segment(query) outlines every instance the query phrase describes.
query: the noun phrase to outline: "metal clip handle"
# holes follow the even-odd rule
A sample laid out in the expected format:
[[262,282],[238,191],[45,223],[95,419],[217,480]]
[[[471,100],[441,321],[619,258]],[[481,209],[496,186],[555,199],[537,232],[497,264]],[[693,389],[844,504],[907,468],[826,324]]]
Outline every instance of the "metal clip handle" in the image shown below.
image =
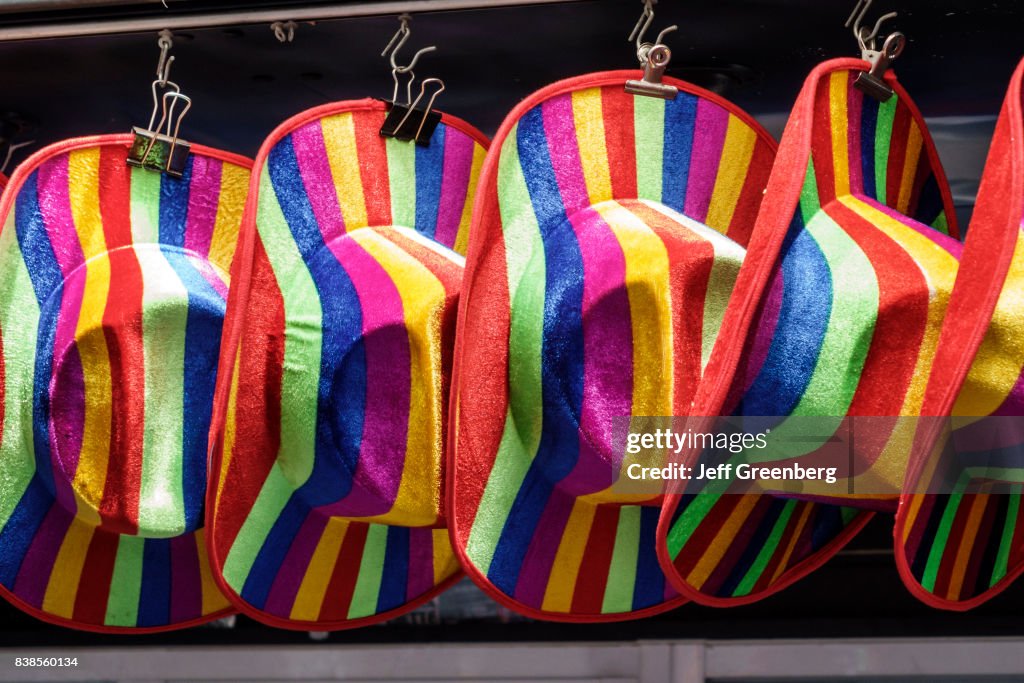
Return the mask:
[[679,88],[662,82],[665,71],[671,58],[671,51],[666,45],[656,44],[646,50],[646,61],[644,67],[643,80],[628,80],[625,85],[625,91],[631,94],[656,97],[668,100],[676,98]]
[[901,33],[895,32],[887,37],[881,51],[866,49],[862,52],[862,58],[869,62],[871,66],[870,71],[859,74],[854,83],[855,87],[877,100],[884,102],[890,100],[894,93],[890,85],[884,81],[884,77],[891,65],[903,52],[906,42],[905,36]]

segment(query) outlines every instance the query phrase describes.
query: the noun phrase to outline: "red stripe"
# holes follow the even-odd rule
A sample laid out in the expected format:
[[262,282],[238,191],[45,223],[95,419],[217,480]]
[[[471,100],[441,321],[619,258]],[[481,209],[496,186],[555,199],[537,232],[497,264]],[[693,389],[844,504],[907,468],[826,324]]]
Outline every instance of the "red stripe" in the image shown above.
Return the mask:
[[[756,594],[762,592],[775,582],[773,578],[781,563],[786,551],[796,532],[799,522],[808,506],[815,503],[799,501],[795,506],[784,531],[769,562],[754,586],[751,594]],[[785,572],[779,575],[780,581],[785,579]]]
[[[927,141],[923,140],[915,174],[912,188],[910,200],[907,207],[907,215],[914,217],[917,213],[921,193],[926,182],[933,174],[927,147]],[[920,130],[920,128],[915,121],[914,126]],[[923,131],[922,138],[924,138]]]
[[964,540],[964,532],[971,507],[977,494],[964,494],[961,499],[945,545],[942,551],[941,559],[933,592],[937,596],[955,599],[956,596],[950,596],[949,593],[956,557]]
[[923,498],[914,519],[908,521],[911,525],[911,530],[904,545],[904,552],[906,556],[912,563],[916,557],[926,531],[928,523],[934,507],[938,503],[939,496],[935,494],[913,494],[913,498],[908,497],[904,497],[902,505],[906,505],[909,511],[914,498]]
[[[230,490],[235,501],[255,501],[276,459],[280,444],[281,388],[284,353],[284,303],[272,269],[262,243],[257,239],[254,248],[250,301],[260,302],[258,306],[251,306],[247,312],[238,361],[239,380],[234,414],[236,427],[234,449],[225,480],[225,489]],[[226,557],[226,552],[232,545],[249,511],[249,504],[228,506],[217,505],[214,544],[220,558]]]
[[[390,186],[386,148],[386,139],[379,134],[385,115],[381,110],[360,110],[352,113],[356,144],[364,199],[366,206],[368,226],[386,226],[392,224]],[[346,224],[346,230],[363,227]]]
[[85,624],[105,624],[107,607],[119,541],[118,535],[97,530],[92,536],[86,556],[75,599],[72,619]]
[[627,93],[623,88],[606,86],[601,89],[602,109],[606,146],[613,198],[622,199],[636,198],[638,194],[637,181],[634,117],[634,96]]
[[358,576],[361,561],[369,526],[361,523],[351,523],[346,531],[322,605],[318,620],[325,622],[338,621],[347,619],[350,606]]
[[596,509],[573,594],[571,612],[578,614],[601,614],[602,606],[614,547],[620,507],[601,505]]
[[745,180],[726,234],[729,238],[745,247],[748,245],[768,181],[775,155],[770,145],[760,138],[757,139]]
[[[697,527],[691,535],[674,561],[673,565],[680,576],[685,578],[693,571],[697,564],[711,549],[724,523],[743,500],[744,495],[727,492],[719,498],[708,512],[700,521]],[[723,554],[719,551],[719,557]]]
[[1024,520],[1024,506],[1019,506],[1014,529],[1010,550],[1008,565],[1011,569],[1024,561],[1024,523],[1021,522]]
[[[773,496],[765,495],[759,495],[756,503],[743,521],[737,534],[729,543],[716,565],[701,588],[702,592],[711,595],[718,595],[722,586],[734,571],[748,549],[755,533],[764,522],[767,514],[776,500]],[[742,569],[748,570],[749,566]]]
[[832,128],[833,123],[847,127],[849,121],[832,122],[831,115],[830,78],[822,78],[815,94],[815,123],[812,127],[812,158],[820,205],[823,207],[836,198],[834,159]]
[[907,143],[912,119],[909,109],[904,102],[900,101],[897,105],[894,118],[888,161],[886,187],[886,204],[893,208],[898,207],[900,189],[902,182],[903,171],[906,164]]
[[[964,539],[973,545],[968,557],[968,561],[960,594],[965,597],[972,596],[977,593],[978,578],[982,562],[990,543],[998,544],[1000,540],[999,535],[992,535],[999,506],[998,499],[990,494],[980,494],[981,498],[985,507],[979,526],[975,534],[969,539]],[[989,577],[986,577],[986,583],[983,589],[987,587],[987,581]]]
[[99,177],[104,179],[99,192],[100,211],[109,250],[110,283],[103,321],[111,374],[111,435],[106,476],[100,510],[104,529],[127,534],[137,534],[143,455],[142,451],[145,414],[145,362],[143,350],[142,304],[143,290],[142,271],[134,250],[114,248],[131,242],[130,193],[130,169],[125,165],[123,149],[108,146],[100,153]]

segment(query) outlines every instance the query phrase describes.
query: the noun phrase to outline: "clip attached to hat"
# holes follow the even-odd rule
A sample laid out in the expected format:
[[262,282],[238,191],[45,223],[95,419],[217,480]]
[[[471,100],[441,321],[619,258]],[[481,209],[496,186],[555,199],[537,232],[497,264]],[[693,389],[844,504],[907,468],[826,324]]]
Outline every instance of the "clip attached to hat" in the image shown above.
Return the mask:
[[636,42],[637,58],[644,70],[643,80],[628,80],[625,85],[625,91],[632,94],[655,97],[670,100],[677,96],[679,90],[674,86],[662,83],[662,79],[671,57],[671,51],[663,42],[666,35],[678,29],[677,25],[670,26],[661,31],[654,43],[643,42],[643,38],[653,21],[654,16],[653,5],[657,0],[644,0],[644,11],[627,40]]
[[878,101],[888,101],[895,92],[884,80],[884,76],[891,64],[903,51],[906,41],[904,34],[895,32],[886,37],[881,50],[877,49],[877,38],[883,23],[899,15],[895,12],[886,13],[878,19],[870,31],[861,23],[874,0],[859,0],[853,12],[845,23],[845,27],[851,27],[861,50],[861,58],[870,64],[870,71],[861,73],[856,79],[853,85]]
[[[190,144],[179,137],[181,123],[193,105],[191,99],[183,93],[177,84],[169,80],[169,69],[175,58],[167,55],[172,44],[170,31],[165,30],[160,32],[158,43],[161,53],[157,69],[157,77],[151,85],[153,107],[148,125],[144,128],[136,126],[132,130],[134,138],[126,160],[128,165],[165,173],[177,178],[182,178],[190,152]],[[176,115],[175,110],[179,101],[183,103],[183,109]],[[158,107],[161,111],[160,120],[156,121]],[[157,94],[159,89],[163,91],[162,96]]]
[[[422,82],[419,95],[412,101],[412,87],[415,77],[413,70],[422,54],[437,50],[436,46],[428,46],[417,51],[408,65],[398,65],[396,56],[411,34],[409,23],[411,17],[407,14],[399,15],[400,27],[380,55],[389,56],[394,84],[391,101],[385,100],[389,105],[388,113],[379,135],[406,141],[413,140],[418,146],[428,146],[433,133],[441,119],[440,112],[433,112],[433,105],[438,95],[445,90],[444,82],[437,78],[428,78]],[[425,109],[419,111],[417,107],[425,95],[427,84],[436,83],[441,86],[431,97]],[[398,104],[398,98],[400,75],[408,75],[405,104]],[[414,128],[416,120],[410,120],[414,111],[422,114],[419,118],[419,125]]]

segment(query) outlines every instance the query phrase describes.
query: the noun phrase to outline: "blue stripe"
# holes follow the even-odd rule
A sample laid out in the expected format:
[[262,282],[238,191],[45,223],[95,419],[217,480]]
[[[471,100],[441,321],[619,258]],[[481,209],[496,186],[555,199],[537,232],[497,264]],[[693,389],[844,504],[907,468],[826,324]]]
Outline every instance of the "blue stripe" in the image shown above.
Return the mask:
[[916,207],[910,207],[911,216],[917,220],[927,225],[931,225],[945,209],[944,203],[938,183],[934,174],[930,174],[928,178],[923,185]]
[[385,556],[377,606],[377,613],[382,613],[400,606],[407,602],[406,594],[408,582],[409,560],[410,528],[391,526],[388,530]]
[[834,539],[845,527],[842,516],[842,507],[834,505],[816,505],[819,509],[814,519],[814,526],[812,534],[812,547],[815,551],[819,550]]
[[[21,251],[40,309],[36,340],[33,376],[32,423],[36,474],[51,495],[55,495],[55,489],[49,430],[50,416],[50,383],[53,367],[53,353],[61,300],[63,296],[63,277],[47,232],[38,197],[38,170],[27,178],[16,199],[15,229]],[[30,359],[18,359],[23,363]]]
[[257,609],[263,609],[274,581],[295,538],[310,512],[309,507],[297,494],[293,494],[278,517],[259,551],[245,582],[240,595],[243,599]]
[[192,171],[195,157],[190,156],[186,164],[182,178],[178,179],[166,174],[161,175],[159,213],[159,238],[162,245],[184,247]]
[[222,326],[226,306],[225,301],[180,249],[163,246],[161,251],[188,291],[188,305],[185,340],[183,391],[183,453],[182,484],[186,530],[191,531],[201,527],[203,504],[207,475],[206,466],[207,442],[212,410]]
[[[739,584],[750,570],[763,547],[768,540],[775,525],[785,508],[787,501],[783,499],[773,499],[750,536],[745,535],[750,532],[750,519],[747,519],[742,542],[746,544],[743,552],[731,570],[729,575],[715,593],[718,597],[733,597]],[[764,502],[762,497],[758,504]]]
[[57,504],[39,476],[33,476],[29,484],[0,534],[0,584],[9,589],[13,589],[21,564],[42,522],[52,506]]
[[665,575],[661,568],[657,557],[656,546],[657,536],[656,532],[659,519],[660,507],[642,507],[641,514],[640,543],[632,606],[634,610],[644,609],[664,602],[665,590]]
[[146,539],[144,545],[142,574],[137,621],[136,625],[140,627],[167,625],[170,621],[171,578],[170,574],[171,560],[171,548],[170,539]]
[[[521,166],[545,248],[546,274],[542,350],[542,430],[538,451],[517,494],[491,562],[487,578],[508,594],[513,593],[519,572],[534,531],[550,496],[553,483],[564,479],[576,464],[579,451],[579,436],[576,426],[582,405],[583,355],[582,302],[583,274],[582,258],[574,231],[567,219],[548,149],[540,107],[526,114],[518,124],[517,139]],[[516,375],[516,367],[509,367],[510,376]]]
[[415,146],[415,198],[416,202],[415,215],[415,230],[431,238],[435,237],[442,185],[446,126],[440,125],[435,129],[428,147]]
[[782,249],[783,297],[778,323],[765,362],[753,384],[742,400],[741,414],[758,416],[785,416],[791,413],[803,395],[814,371],[828,324],[832,305],[832,281],[828,264],[814,238],[805,229],[798,211]]
[[879,102],[871,97],[863,97],[860,140],[864,191],[865,196],[878,200],[875,173],[875,155],[877,120],[879,108]]
[[664,128],[663,157],[662,204],[682,213],[685,203],[697,108],[698,98],[692,94],[680,92],[675,99],[666,103]]

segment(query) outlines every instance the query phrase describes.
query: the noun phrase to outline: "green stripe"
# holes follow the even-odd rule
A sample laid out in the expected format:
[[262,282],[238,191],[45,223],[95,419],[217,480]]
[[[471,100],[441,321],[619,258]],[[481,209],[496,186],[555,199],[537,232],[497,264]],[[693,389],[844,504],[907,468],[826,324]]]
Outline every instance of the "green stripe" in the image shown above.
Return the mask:
[[804,181],[801,190],[799,205],[802,217],[805,224],[809,222],[821,209],[820,200],[817,185],[816,175],[813,160],[809,158]]
[[119,540],[112,577],[104,624],[108,626],[135,626],[137,622],[138,608],[141,588],[145,538],[122,535]]
[[387,544],[388,525],[375,525],[369,527],[364,547],[357,579],[348,613],[348,618],[353,619],[376,614]]
[[708,280],[705,296],[702,332],[701,369],[702,373],[706,368],[719,333],[722,323],[739,271],[744,259],[745,251],[731,240],[708,238],[715,251],[714,258]]
[[1013,485],[1009,495],[1008,504],[998,551],[991,579],[990,586],[999,582],[1007,573],[1011,547],[1018,518],[1022,485]]
[[15,211],[11,210],[6,224],[0,233],[0,304],[0,331],[2,335],[4,358],[17,359],[17,363],[8,363],[4,373],[4,391],[3,422],[0,428],[0,531],[4,527],[16,508],[35,471],[35,461],[33,439],[24,437],[32,435],[32,372],[36,350],[36,334],[39,318],[39,308],[17,239],[15,224]]
[[[143,277],[143,303],[142,340],[144,363],[144,416],[139,511],[139,529],[154,537],[173,537],[181,534],[185,527],[183,480],[184,367],[185,337],[188,320],[188,290],[157,246],[143,245],[135,249]],[[158,203],[158,196],[145,199],[152,204]]]
[[516,129],[512,130],[503,147],[499,163],[499,198],[505,243],[516,248],[506,248],[510,300],[511,300],[509,351],[509,405],[499,448],[478,508],[483,514],[476,514],[466,546],[466,553],[480,572],[487,574],[505,521],[538,448],[542,423],[541,357],[545,292],[545,256],[539,228],[519,162]]
[[628,612],[633,609],[633,598],[636,581],[637,567],[640,546],[641,506],[622,506],[619,510],[619,517],[610,566],[601,609],[602,613],[617,613]]
[[893,125],[895,113],[899,97],[893,96],[886,102],[880,104],[876,121],[875,142],[875,180],[877,200],[882,204],[887,204],[887,175]]
[[861,514],[861,510],[853,507],[840,507],[840,513],[843,524],[844,527],[848,525]]
[[921,585],[930,592],[934,591],[935,584],[942,559],[944,555],[950,532],[963,496],[962,489],[965,483],[962,477],[956,484],[957,492],[949,495],[939,526],[932,541]]
[[932,223],[931,227],[945,234],[949,235],[949,229],[947,217],[945,211],[943,210]]
[[132,239],[135,244],[159,244],[159,202],[161,183],[161,175],[141,168],[132,168],[130,179],[130,214]]
[[719,501],[733,480],[716,480],[704,486],[675,521],[667,534],[666,542],[670,555],[674,561],[684,546],[708,514]]
[[405,142],[392,138],[386,138],[386,145],[392,216],[392,224],[409,228],[416,228],[416,192],[415,153],[416,147],[413,142]]
[[240,594],[257,556],[266,539],[293,492],[294,488],[284,476],[280,467],[272,466],[264,483],[249,513],[246,517],[223,563],[222,574],[229,585]]
[[772,530],[747,573],[737,587],[733,594],[735,596],[749,595],[777,550],[781,539],[796,507],[796,500],[787,501],[781,514],[774,525]]
[[643,96],[634,98],[634,131],[637,171],[637,190],[639,199],[646,199],[659,202],[663,202],[663,184],[664,125],[666,104],[664,100]]

